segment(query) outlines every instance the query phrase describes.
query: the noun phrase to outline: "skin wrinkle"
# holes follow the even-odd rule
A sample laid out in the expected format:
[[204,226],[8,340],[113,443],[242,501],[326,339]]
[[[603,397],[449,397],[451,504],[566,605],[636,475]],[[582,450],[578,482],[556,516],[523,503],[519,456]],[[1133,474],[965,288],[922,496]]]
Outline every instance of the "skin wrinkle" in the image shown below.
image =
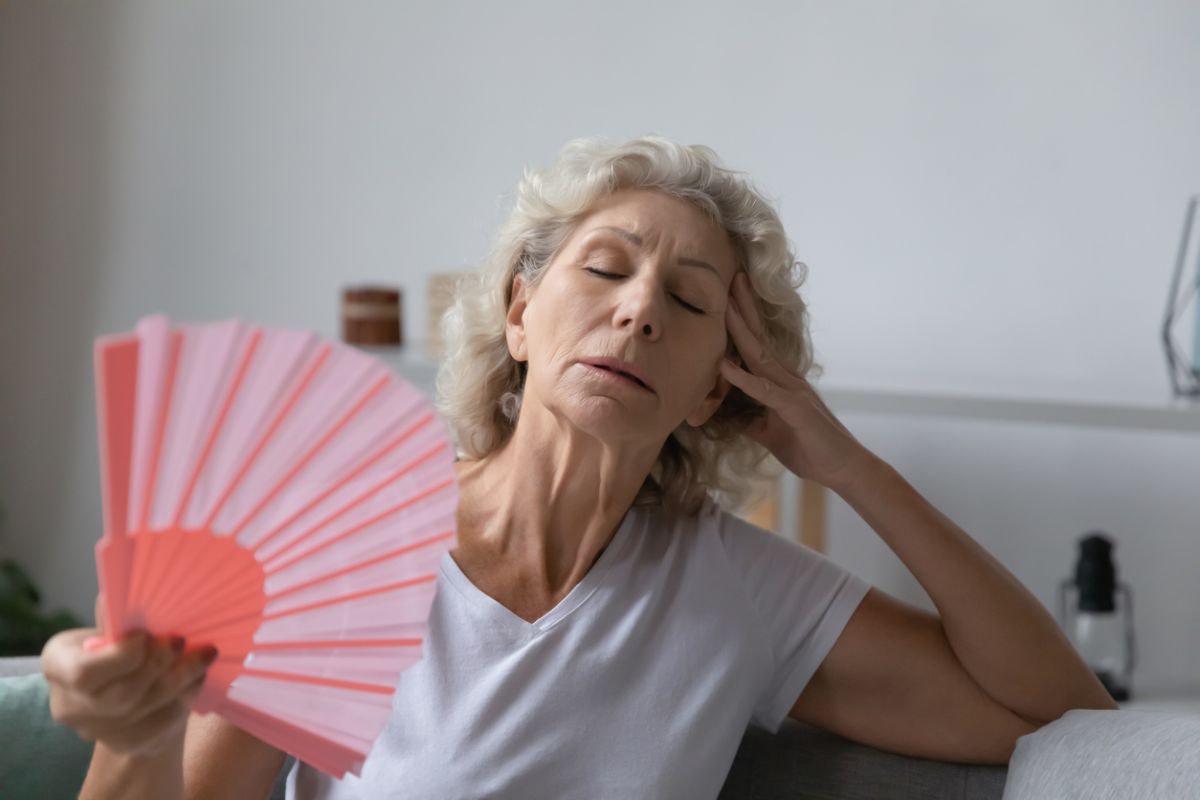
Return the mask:
[[[554,607],[586,574],[614,535],[670,433],[682,423],[701,425],[714,414],[730,387],[717,368],[729,342],[724,313],[738,261],[729,235],[694,204],[655,190],[629,189],[613,192],[598,202],[554,256],[532,292],[516,277],[505,329],[510,356],[527,363],[524,395],[516,429],[506,445],[481,460],[457,462],[460,490],[458,545],[450,554],[474,585],[523,619],[532,622]],[[607,355],[633,362],[651,378],[655,393],[601,380],[578,359]],[[616,238],[595,228],[611,226],[635,232],[642,243],[635,251],[620,245],[625,256],[602,268],[622,273],[616,280],[592,273],[599,240]],[[705,314],[698,314],[682,306],[671,293],[686,298],[684,283],[703,289]],[[681,258],[695,259],[701,253],[718,273],[713,278],[707,268],[673,269]]]
[[[619,227],[606,225],[593,228],[588,232],[590,234],[597,231],[609,231],[614,232],[621,236],[636,246],[643,247],[643,242],[642,238],[634,233]],[[707,262],[699,259],[686,257],[681,257],[675,262],[681,265],[702,267],[708,270],[719,278],[723,277],[721,271]]]

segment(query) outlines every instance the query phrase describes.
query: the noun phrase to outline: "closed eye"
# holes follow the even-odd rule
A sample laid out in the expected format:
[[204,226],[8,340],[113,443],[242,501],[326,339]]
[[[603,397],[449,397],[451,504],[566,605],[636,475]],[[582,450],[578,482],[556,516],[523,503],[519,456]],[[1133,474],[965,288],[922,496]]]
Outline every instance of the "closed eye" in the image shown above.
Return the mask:
[[[607,272],[586,266],[585,271],[589,272],[602,277],[608,280],[616,280],[627,276],[616,273]],[[706,313],[704,310],[688,303],[676,295],[671,295],[679,304],[692,313],[702,315]]]

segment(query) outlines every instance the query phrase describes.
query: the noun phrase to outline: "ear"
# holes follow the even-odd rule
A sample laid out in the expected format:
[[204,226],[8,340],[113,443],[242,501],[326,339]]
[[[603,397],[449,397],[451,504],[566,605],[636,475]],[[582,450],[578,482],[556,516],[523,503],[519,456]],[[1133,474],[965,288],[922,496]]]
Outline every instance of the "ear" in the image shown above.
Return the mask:
[[708,421],[718,410],[732,386],[726,378],[717,370],[714,385],[699,405],[684,420],[693,427],[700,427]]
[[515,360],[520,362],[528,360],[524,322],[524,316],[528,303],[528,289],[522,276],[518,274],[514,278],[510,301],[506,316],[505,334],[509,352]]

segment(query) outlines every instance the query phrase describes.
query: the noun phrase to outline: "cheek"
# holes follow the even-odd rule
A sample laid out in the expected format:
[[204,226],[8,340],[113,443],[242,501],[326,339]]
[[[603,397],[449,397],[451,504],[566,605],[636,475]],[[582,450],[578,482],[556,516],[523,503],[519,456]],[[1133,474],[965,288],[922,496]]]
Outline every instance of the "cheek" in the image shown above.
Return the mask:
[[671,361],[679,367],[676,371],[677,384],[690,399],[704,396],[712,387],[719,373],[718,363],[726,351],[726,339],[723,334],[709,332],[702,335],[698,334],[683,345],[676,358]]

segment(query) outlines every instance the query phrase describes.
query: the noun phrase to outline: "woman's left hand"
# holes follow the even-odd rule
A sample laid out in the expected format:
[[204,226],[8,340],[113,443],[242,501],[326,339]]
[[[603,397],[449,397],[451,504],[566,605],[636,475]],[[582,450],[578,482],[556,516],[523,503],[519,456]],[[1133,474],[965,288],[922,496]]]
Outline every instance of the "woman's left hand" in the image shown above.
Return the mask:
[[727,327],[739,352],[751,371],[746,371],[723,356],[719,371],[728,381],[767,408],[766,416],[745,432],[750,438],[766,447],[785,467],[800,478],[812,480],[838,492],[851,483],[858,471],[874,457],[831,412],[809,382],[781,364],[765,344],[764,329],[746,272],[740,270],[735,276],[726,315]]

